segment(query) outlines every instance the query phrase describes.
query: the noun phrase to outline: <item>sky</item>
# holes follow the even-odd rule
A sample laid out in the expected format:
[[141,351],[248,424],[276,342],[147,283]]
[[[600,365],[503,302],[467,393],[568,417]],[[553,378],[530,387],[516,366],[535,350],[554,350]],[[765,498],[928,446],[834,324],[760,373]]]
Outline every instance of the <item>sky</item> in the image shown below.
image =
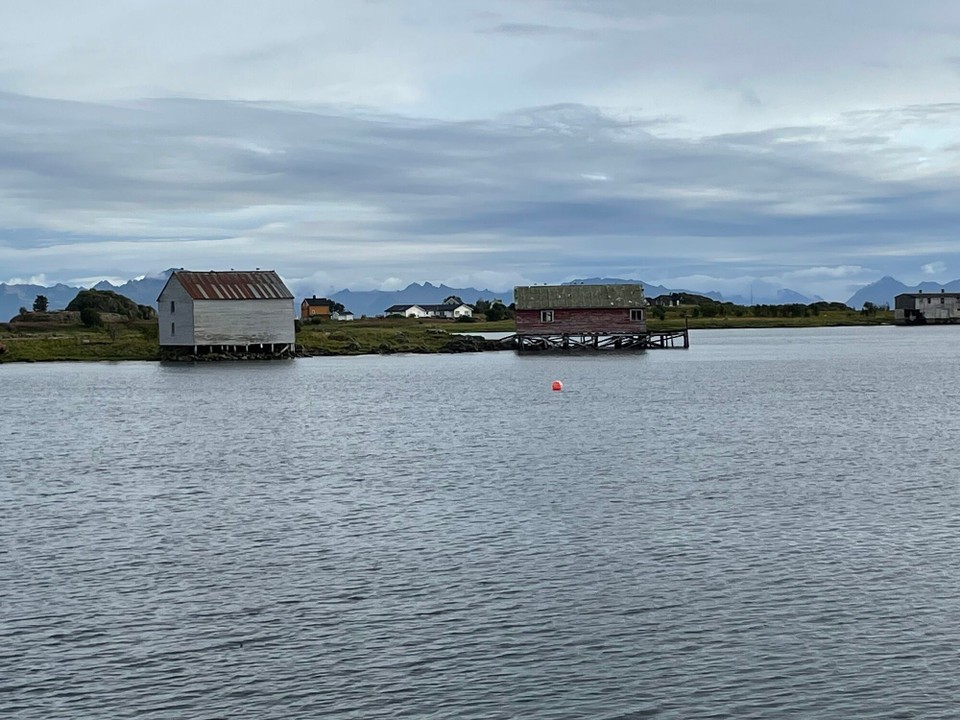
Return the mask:
[[960,3],[944,0],[805,0],[274,0],[268,3],[245,0],[34,0],[4,6],[0,26],[0,282],[91,284],[100,279],[123,280],[168,269],[275,269],[301,292],[400,288],[415,280],[501,290],[517,285],[608,275],[697,290],[746,294],[751,283],[767,283],[841,301],[887,273],[907,283],[960,278]]

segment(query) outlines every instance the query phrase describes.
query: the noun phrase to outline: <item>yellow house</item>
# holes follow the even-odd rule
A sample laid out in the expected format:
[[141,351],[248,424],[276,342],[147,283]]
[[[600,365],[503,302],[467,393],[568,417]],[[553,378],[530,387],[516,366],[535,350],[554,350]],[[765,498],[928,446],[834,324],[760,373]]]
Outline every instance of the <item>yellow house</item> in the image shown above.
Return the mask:
[[313,318],[330,319],[332,302],[325,298],[318,298],[314,295],[313,297],[304,299],[301,304],[301,320],[309,320]]

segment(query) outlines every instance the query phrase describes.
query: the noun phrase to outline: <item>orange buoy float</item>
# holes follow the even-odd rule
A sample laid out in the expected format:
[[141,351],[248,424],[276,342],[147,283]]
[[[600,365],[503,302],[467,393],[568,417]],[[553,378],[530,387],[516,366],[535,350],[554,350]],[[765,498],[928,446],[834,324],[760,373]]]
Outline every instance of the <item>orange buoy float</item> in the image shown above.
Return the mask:
[[554,382],[553,380],[551,387],[553,391],[562,391],[563,387],[562,381],[556,380]]

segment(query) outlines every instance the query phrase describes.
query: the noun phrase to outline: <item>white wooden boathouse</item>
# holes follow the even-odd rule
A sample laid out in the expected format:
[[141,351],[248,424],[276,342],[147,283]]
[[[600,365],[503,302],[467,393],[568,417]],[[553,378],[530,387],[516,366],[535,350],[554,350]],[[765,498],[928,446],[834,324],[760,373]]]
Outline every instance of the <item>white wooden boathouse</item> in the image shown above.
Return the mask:
[[295,339],[293,295],[275,271],[220,271],[198,272],[178,270],[171,275],[158,298],[159,338],[161,349],[191,351],[195,354],[207,352],[254,352],[280,354],[293,351]]

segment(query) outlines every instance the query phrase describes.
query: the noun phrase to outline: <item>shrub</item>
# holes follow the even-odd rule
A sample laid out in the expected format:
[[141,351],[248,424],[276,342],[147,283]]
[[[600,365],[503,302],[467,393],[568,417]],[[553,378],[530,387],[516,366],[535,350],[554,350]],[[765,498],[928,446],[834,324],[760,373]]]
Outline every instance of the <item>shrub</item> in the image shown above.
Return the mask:
[[302,329],[302,321],[299,319],[294,319],[294,323],[295,333],[300,333]]
[[155,309],[151,306],[147,305],[137,305],[138,310],[140,319],[147,320],[157,319],[157,313]]
[[510,314],[507,307],[499,302],[495,302],[490,305],[489,309],[485,311],[485,316],[488,321],[494,322],[510,318]]
[[92,307],[83,307],[80,312],[80,318],[83,325],[87,327],[100,327],[103,323],[100,313]]
[[134,319],[138,318],[151,319],[154,311],[148,306],[139,306],[130,299],[111,291],[91,290],[81,290],[73,300],[67,306],[67,311],[83,311],[86,307],[101,313],[111,313],[121,315]]

